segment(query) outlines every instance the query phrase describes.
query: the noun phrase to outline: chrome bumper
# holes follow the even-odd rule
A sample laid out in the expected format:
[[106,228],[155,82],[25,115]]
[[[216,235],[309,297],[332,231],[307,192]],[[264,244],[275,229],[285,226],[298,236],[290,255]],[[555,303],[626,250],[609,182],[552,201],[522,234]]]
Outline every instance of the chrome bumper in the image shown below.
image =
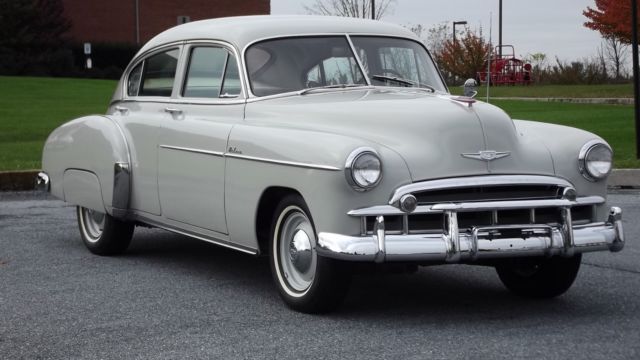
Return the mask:
[[[612,207],[607,221],[603,222],[572,226],[569,207],[565,208],[564,223],[558,226],[532,224],[477,227],[461,233],[457,221],[457,211],[465,210],[452,205],[449,209],[438,209],[445,212],[447,220],[442,233],[414,234],[385,234],[384,215],[377,215],[373,235],[351,236],[322,232],[318,234],[317,251],[319,255],[342,260],[383,262],[390,261],[422,261],[438,263],[449,263],[472,262],[478,260],[512,257],[537,256],[572,256],[577,253],[608,250],[614,252],[620,251],[624,246],[624,239],[621,208]],[[433,206],[430,211],[435,211],[437,206]]]
[[47,173],[45,172],[39,172],[36,177],[35,182],[35,190],[45,192],[50,192],[50,179]]

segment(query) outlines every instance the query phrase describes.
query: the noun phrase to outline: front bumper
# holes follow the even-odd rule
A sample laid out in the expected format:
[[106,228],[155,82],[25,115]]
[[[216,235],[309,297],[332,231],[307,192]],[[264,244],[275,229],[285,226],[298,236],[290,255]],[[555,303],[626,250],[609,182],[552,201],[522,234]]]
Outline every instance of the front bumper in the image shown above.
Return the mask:
[[[375,222],[372,233],[359,236],[352,236],[323,232],[318,233],[317,253],[321,256],[343,260],[376,262],[411,261],[442,263],[457,263],[511,257],[538,256],[551,256],[556,255],[570,257],[577,253],[608,250],[614,252],[620,251],[624,246],[624,239],[621,208],[611,207],[607,221],[577,225],[573,225],[571,219],[571,205],[602,202],[602,198],[595,197],[574,200],[548,200],[513,202],[496,202],[453,204],[439,204],[423,208],[419,207],[416,211],[444,213],[444,222],[442,232],[434,233],[412,234],[408,232],[388,234],[385,230],[385,222],[383,213],[395,214],[388,205],[353,211],[350,215],[360,216],[364,215],[375,216]],[[543,208],[546,207],[560,207],[562,214],[562,224],[526,224],[485,226],[459,229],[457,213],[468,211],[525,208]]]

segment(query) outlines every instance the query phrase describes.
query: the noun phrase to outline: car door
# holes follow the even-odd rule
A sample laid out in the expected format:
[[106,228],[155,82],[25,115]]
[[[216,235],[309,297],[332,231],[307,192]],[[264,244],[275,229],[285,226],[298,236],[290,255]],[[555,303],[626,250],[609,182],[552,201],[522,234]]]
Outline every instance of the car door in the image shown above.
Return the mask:
[[231,47],[213,43],[189,44],[185,50],[185,69],[181,90],[171,108],[169,118],[165,120],[159,138],[158,175],[159,193],[163,216],[170,220],[225,234],[227,230],[224,201],[225,171],[225,154],[229,133],[234,125],[242,120],[245,103],[241,88],[237,60]]
[[131,188],[130,209],[159,216],[161,212],[158,190],[157,176],[158,154],[157,142],[163,122],[170,115],[166,112],[173,90],[180,53],[180,45],[157,50],[146,56],[133,67],[127,78],[125,99],[112,108],[116,115],[120,115],[118,119],[127,138],[131,157]]

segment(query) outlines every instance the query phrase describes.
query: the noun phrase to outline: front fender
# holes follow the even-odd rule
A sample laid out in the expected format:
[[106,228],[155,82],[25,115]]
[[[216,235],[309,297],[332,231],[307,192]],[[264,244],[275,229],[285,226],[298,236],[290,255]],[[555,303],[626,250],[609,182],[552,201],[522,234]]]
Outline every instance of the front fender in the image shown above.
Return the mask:
[[[578,196],[592,196],[596,195],[606,198],[607,192],[607,184],[606,180],[594,182],[587,180],[580,172],[578,164],[578,159],[579,153],[583,145],[591,140],[599,140],[606,143],[603,139],[592,133],[579,129],[571,127],[534,121],[518,120],[514,120],[517,130],[525,137],[535,138],[539,143],[544,145],[549,151],[552,157],[556,176],[566,179],[572,183],[576,189]],[[608,210],[603,204],[598,209],[598,218],[602,220],[606,219]]]
[[[346,213],[355,208],[387,203],[395,187],[411,183],[411,177],[405,162],[396,152],[382,145],[355,137],[302,129],[280,128],[261,125],[238,125],[233,128],[229,140],[229,148],[237,153],[226,158],[225,200],[229,233],[232,241],[253,248],[257,248],[256,229],[246,224],[255,224],[259,200],[266,189],[273,187],[290,188],[300,193],[307,203],[317,231],[334,232],[346,234],[359,234],[360,222]],[[378,186],[368,192],[357,192],[346,181],[344,168],[347,157],[353,150],[364,146],[370,147],[378,152],[382,162],[382,179]],[[319,167],[306,167],[301,164],[315,165]],[[277,159],[280,163],[264,161]]]
[[[117,122],[108,116],[92,115],[70,121],[55,129],[49,136],[44,145],[42,162],[43,170],[50,176],[52,195],[69,202],[97,210],[106,211],[113,215],[114,204],[119,209],[128,207],[129,189],[128,168],[130,161],[128,146],[121,130]],[[87,189],[100,190],[96,194]],[[101,203],[103,209],[94,209]],[[114,198],[114,187],[118,189]],[[86,184],[86,186],[76,186],[80,183]]]

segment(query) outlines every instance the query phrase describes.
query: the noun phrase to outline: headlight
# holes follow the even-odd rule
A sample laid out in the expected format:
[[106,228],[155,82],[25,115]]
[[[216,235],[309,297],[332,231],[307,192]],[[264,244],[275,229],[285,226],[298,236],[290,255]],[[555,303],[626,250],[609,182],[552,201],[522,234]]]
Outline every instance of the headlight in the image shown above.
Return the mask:
[[606,178],[611,171],[613,154],[611,148],[605,143],[599,140],[593,140],[586,143],[582,148],[580,152],[578,161],[580,171],[585,178],[591,181],[597,181]]
[[382,175],[381,169],[382,165],[379,157],[374,149],[362,147],[351,152],[346,161],[345,168],[345,173],[347,181],[356,191],[366,191],[375,187],[380,182]]

